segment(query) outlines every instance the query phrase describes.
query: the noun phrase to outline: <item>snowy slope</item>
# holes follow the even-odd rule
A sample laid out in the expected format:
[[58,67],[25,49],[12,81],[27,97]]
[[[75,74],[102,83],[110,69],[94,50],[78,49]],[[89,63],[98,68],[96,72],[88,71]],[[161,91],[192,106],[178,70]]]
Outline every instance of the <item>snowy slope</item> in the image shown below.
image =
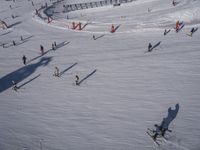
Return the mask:
[[[193,26],[199,27],[200,19],[200,0],[180,0],[177,6],[173,7],[170,0],[140,0],[117,7],[106,7],[75,11],[67,14],[55,14],[60,18],[49,24],[33,15],[36,9],[45,4],[43,0],[34,0],[35,7],[31,6],[31,1],[23,0],[15,0],[18,2],[2,1],[0,5],[0,18],[12,27],[6,30],[0,30],[0,44],[5,43],[6,48],[0,47],[0,150],[16,150],[25,149],[36,150],[40,149],[49,150],[78,150],[82,149],[109,150],[130,150],[134,149],[145,150],[157,149],[145,132],[147,128],[153,128],[155,123],[159,124],[167,115],[169,106],[173,109],[178,102],[180,109],[178,114],[169,127],[174,132],[167,134],[168,142],[161,145],[160,149],[167,150],[199,150],[200,144],[200,101],[200,54],[199,29],[190,37],[186,35]],[[91,22],[81,31],[74,31],[65,26],[70,25],[72,21]],[[177,20],[184,21],[186,25],[179,33],[175,33],[173,28]],[[11,89],[11,80],[16,80],[21,88],[16,92]],[[161,42],[151,53],[146,53],[149,41],[154,45]],[[64,71],[61,77],[57,78],[53,76],[55,66],[59,67],[60,71]],[[79,75],[80,80],[89,77],[83,81],[80,86],[75,86],[75,75]],[[51,45],[55,40],[61,47],[55,51],[51,51]],[[112,34],[109,32],[112,24],[120,26],[116,32]],[[24,67],[21,59],[24,54],[30,62]],[[47,52],[44,56],[40,56],[40,43]],[[172,29],[167,35],[163,36],[164,29]],[[27,39],[24,42],[20,41],[20,35]],[[12,40],[16,40],[17,46],[12,46]],[[93,34],[99,38],[95,40],[91,39]],[[11,14],[18,16],[12,20]],[[69,19],[62,18],[68,14]],[[8,6],[12,4],[12,10]],[[147,12],[148,8],[152,11]],[[92,73],[96,68],[96,72]]]

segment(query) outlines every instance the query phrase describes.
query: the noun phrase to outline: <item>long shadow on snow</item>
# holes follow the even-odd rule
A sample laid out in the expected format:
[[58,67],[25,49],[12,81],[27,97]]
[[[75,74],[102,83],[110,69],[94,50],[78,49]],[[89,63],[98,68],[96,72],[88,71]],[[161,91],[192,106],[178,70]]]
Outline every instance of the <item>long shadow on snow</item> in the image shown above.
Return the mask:
[[46,50],[48,51],[44,52],[44,54],[42,54],[34,58],[33,58],[26,63],[28,64],[37,59],[42,57],[51,51],[53,49],[49,49],[51,50]]
[[170,124],[176,117],[178,113],[179,109],[179,104],[176,104],[175,107],[174,111],[170,106],[168,109],[168,114],[166,118],[163,118],[163,120],[161,124],[161,125],[164,129],[168,129]]
[[96,40],[105,36],[105,34],[103,34],[99,36],[94,39],[95,40]]
[[57,43],[56,49],[58,49],[65,46],[69,44],[70,42],[65,41],[63,42],[62,42],[58,44]]
[[155,49],[157,47],[161,44],[161,41],[159,42],[152,47],[151,50]]
[[41,58],[39,62],[25,66],[8,74],[1,78],[0,79],[0,93],[6,90],[12,86],[12,80],[13,80],[17,83],[18,83],[22,81],[28,77],[35,72],[38,67],[45,66],[49,64],[52,60],[52,57],[45,57]]
[[9,31],[0,35],[1,36],[3,36],[8,34],[14,31]]
[[17,22],[12,24],[7,27],[10,28],[11,28],[22,23],[23,22],[19,21]]
[[38,75],[31,79],[27,81],[19,86],[18,87],[19,89],[31,82],[39,77],[41,74]]
[[32,36],[29,36],[23,39],[23,40],[27,40],[32,38],[33,36],[34,38],[34,35],[30,35]]
[[62,75],[69,70],[78,64],[79,63],[74,63],[74,64],[67,68],[61,72],[60,73],[60,77]]
[[78,81],[78,85],[79,85],[88,78],[94,74],[97,70],[95,68],[95,70],[82,79],[79,83]]

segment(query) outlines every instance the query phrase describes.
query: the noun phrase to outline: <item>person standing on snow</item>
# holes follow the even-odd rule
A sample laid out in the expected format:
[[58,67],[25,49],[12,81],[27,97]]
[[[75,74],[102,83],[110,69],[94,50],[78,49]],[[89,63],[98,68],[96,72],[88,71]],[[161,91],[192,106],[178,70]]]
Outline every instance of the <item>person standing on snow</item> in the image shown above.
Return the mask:
[[96,40],[95,35],[93,35],[93,40]]
[[177,32],[180,28],[180,22],[178,20],[176,23],[176,30]]
[[79,76],[78,75],[75,76],[76,78],[75,82],[77,86],[78,84],[79,86]]
[[12,82],[12,89],[16,91],[17,91],[18,88],[16,83],[13,79]]
[[27,59],[25,55],[23,55],[22,60],[24,65],[26,65],[26,61]]
[[40,47],[41,55],[45,54],[44,53],[44,48],[41,44]]
[[151,52],[152,51],[152,47],[151,43],[149,43],[148,48],[148,52]]
[[53,42],[52,45],[52,50],[55,50],[55,47]]
[[60,76],[59,69],[56,65],[55,69],[54,76],[59,77]]

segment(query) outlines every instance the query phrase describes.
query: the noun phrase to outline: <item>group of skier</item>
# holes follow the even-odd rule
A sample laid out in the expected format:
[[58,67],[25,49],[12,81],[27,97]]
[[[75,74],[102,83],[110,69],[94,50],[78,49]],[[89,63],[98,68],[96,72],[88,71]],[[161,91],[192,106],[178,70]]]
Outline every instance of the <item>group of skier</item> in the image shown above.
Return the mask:
[[[60,77],[61,75],[61,74],[58,67],[56,65],[55,70],[53,75],[56,77]],[[75,75],[75,84],[78,85],[79,85],[79,76],[77,75]]]

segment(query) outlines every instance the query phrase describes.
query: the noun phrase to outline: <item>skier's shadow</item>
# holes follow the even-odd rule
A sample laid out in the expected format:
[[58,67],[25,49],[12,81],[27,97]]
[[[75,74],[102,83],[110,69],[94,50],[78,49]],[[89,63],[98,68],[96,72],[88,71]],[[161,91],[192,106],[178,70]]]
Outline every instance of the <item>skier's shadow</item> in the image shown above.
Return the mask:
[[69,44],[70,42],[65,41],[63,42],[62,42],[56,45],[56,50]]
[[161,43],[161,41],[159,42],[152,47],[152,50],[159,46]]
[[22,81],[28,77],[35,72],[38,67],[45,66],[49,64],[52,60],[52,57],[44,57],[42,58],[36,63],[25,66],[22,67],[8,74],[1,78],[0,79],[0,93],[6,90],[12,86],[12,80],[16,82],[17,83],[21,82]]
[[95,38],[93,39],[96,40],[105,36],[105,34],[103,34],[99,36]]
[[18,90],[19,89],[31,82],[39,77],[41,74],[38,75],[31,79],[22,84],[18,86]]
[[159,42],[152,47],[151,50],[152,50],[158,47],[161,43],[161,41]]
[[61,72],[60,71],[60,76],[61,76],[66,72],[78,64],[79,63],[74,63],[74,64],[67,68]]
[[87,23],[80,29],[82,30],[88,25],[91,23]]
[[89,74],[80,81],[78,82],[78,86],[79,85],[84,81],[94,74],[97,70],[95,69],[94,71]]
[[27,40],[32,38],[33,37],[35,36],[33,35],[26,37],[22,40]]
[[11,28],[22,23],[23,22],[19,21],[17,22],[16,22],[8,26],[8,28]]
[[28,64],[37,59],[42,57],[51,51],[53,49],[49,49],[51,50],[48,50],[42,54],[34,58],[33,58],[26,63]]
[[3,36],[8,34],[14,31],[9,31],[0,35],[1,36]]
[[168,114],[166,118],[163,118],[164,123],[163,128],[168,129],[168,128],[170,124],[176,117],[178,113],[179,109],[179,105],[178,102],[175,106],[175,107],[174,111],[170,106],[168,109]]

